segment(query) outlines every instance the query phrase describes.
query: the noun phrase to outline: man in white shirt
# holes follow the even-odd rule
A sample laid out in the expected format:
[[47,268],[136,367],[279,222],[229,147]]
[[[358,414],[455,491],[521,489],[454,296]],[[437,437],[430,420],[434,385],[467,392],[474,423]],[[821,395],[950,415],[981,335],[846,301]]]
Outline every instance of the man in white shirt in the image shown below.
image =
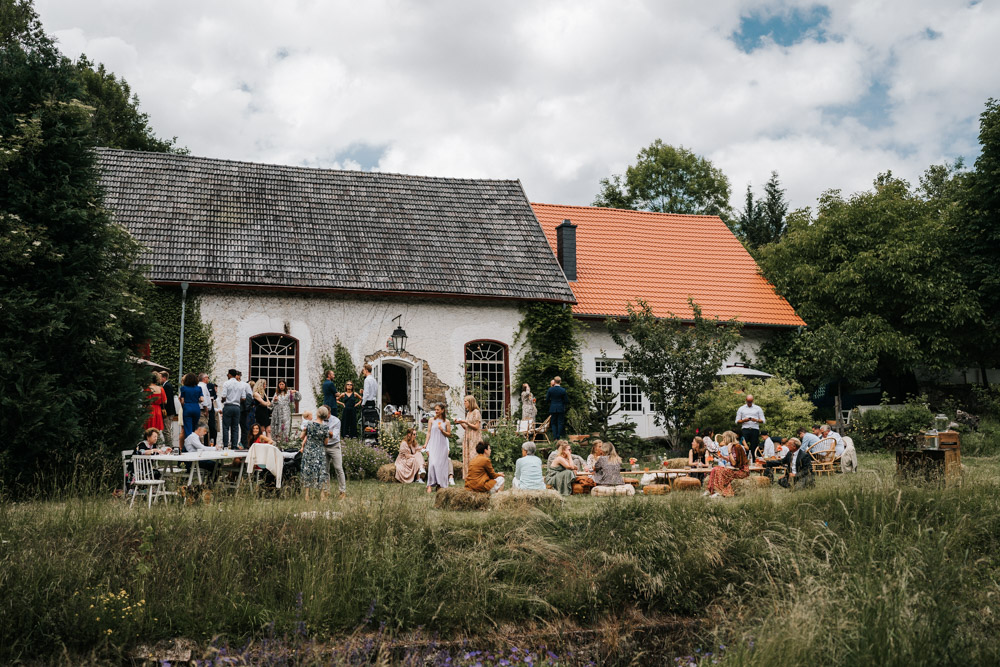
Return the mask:
[[372,369],[370,364],[365,364],[363,368],[364,381],[363,386],[362,405],[365,407],[375,408],[377,399],[378,385],[372,373]]
[[747,394],[746,399],[746,404],[740,407],[736,416],[736,424],[740,425],[742,429],[742,435],[748,444],[752,456],[758,446],[761,424],[766,422],[763,411],[760,407],[754,404],[754,398],[752,394]]
[[821,435],[823,439],[828,438],[833,438],[835,442],[835,456],[840,457],[843,453],[845,448],[845,444],[842,437],[839,433],[832,431],[829,425],[825,424],[821,428]]
[[765,438],[762,449],[762,453],[763,457],[768,458],[774,457],[778,455],[776,451],[775,443],[766,431],[762,431],[761,435]]
[[244,393],[242,383],[237,379],[238,371],[231,368],[227,373],[227,380],[222,386],[220,396],[222,407],[223,444],[226,449],[233,447],[242,448],[242,442],[240,438],[240,425],[241,403]]
[[325,449],[328,460],[332,465],[337,477],[339,493],[338,499],[342,499],[346,497],[346,477],[343,469],[341,439],[341,421],[331,413],[325,423],[328,429],[329,437]]

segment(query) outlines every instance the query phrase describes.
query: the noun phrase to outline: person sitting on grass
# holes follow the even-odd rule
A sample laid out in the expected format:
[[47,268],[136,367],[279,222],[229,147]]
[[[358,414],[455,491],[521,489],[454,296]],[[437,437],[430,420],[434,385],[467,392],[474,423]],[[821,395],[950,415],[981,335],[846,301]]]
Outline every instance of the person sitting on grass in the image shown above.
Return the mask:
[[788,451],[782,459],[764,462],[764,468],[785,467],[785,476],[778,480],[778,484],[786,488],[790,488],[794,484],[801,486],[810,486],[815,482],[812,469],[812,458],[809,453],[802,448],[800,441],[796,438],[790,438],[788,442]]
[[407,484],[415,482],[424,468],[424,459],[417,441],[414,428],[408,428],[399,447],[399,453],[395,461],[395,478],[398,482]]
[[586,471],[594,471],[594,465],[598,457],[601,456],[602,449],[601,445],[603,444],[601,440],[595,440],[590,453],[587,458],[585,466]]
[[604,450],[604,443],[597,446],[597,458],[594,464],[594,469],[593,480],[596,486],[619,486],[625,484],[621,471],[621,459],[616,455],[610,456],[611,451],[610,447],[607,454]]
[[574,463],[570,443],[564,440],[559,440],[557,450],[549,465],[548,471],[545,477],[545,484],[555,489],[562,495],[568,496],[572,494],[572,486],[579,468]]
[[535,442],[527,441],[522,444],[522,457],[517,460],[512,484],[515,490],[545,490],[546,487],[542,470],[542,461],[535,455],[536,447]]
[[749,477],[749,462],[746,449],[736,442],[730,446],[730,454],[727,461],[732,467],[714,467],[709,476],[706,494],[712,497],[731,497],[735,494],[731,485],[734,480]]
[[477,454],[469,463],[467,477],[465,481],[465,488],[473,492],[490,493],[496,493],[502,489],[504,484],[504,477],[496,473],[493,469],[490,458],[491,450],[486,442],[481,441],[475,445]]

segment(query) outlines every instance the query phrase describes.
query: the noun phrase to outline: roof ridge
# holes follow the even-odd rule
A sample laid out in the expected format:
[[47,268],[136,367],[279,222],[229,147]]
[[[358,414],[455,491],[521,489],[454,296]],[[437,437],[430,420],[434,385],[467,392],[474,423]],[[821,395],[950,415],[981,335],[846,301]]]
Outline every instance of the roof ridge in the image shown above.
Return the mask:
[[439,181],[473,183],[504,183],[509,184],[520,183],[520,179],[510,178],[478,178],[424,175],[398,172],[366,170],[338,169],[326,167],[315,167],[267,162],[259,162],[195,155],[103,147],[94,147],[99,153],[110,154],[148,155],[163,159],[185,160],[222,163],[255,167],[268,167],[309,172],[324,172],[399,177]]
[[680,217],[703,218],[712,218],[721,219],[719,215],[703,214],[673,213],[609,207],[605,207],[589,205],[575,205],[553,204],[538,202],[531,202],[531,206],[545,206],[553,208],[564,208],[587,209],[597,211],[615,211],[629,213],[635,213],[647,215],[674,216]]

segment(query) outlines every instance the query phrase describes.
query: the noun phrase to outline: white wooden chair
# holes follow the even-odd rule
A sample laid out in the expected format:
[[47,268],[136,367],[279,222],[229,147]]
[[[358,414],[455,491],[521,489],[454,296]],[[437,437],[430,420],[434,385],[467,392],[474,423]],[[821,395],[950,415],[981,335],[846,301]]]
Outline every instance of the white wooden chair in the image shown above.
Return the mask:
[[154,500],[162,498],[165,503],[167,494],[164,490],[164,480],[160,479],[156,479],[154,467],[151,459],[147,457],[138,456],[132,458],[134,476],[133,483],[134,489],[130,507],[134,504],[136,495],[138,495],[140,488],[146,488],[147,504],[150,508]]
[[125,494],[129,493],[128,474],[128,464],[133,454],[133,450],[122,450],[123,478],[123,485],[122,489]]

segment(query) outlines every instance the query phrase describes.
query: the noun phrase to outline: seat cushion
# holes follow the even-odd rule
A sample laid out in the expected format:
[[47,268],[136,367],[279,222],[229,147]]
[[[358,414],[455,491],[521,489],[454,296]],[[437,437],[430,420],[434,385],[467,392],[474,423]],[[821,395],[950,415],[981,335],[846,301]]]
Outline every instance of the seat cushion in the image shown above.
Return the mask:
[[643,493],[646,495],[665,495],[671,491],[670,485],[666,484],[650,484],[643,487]]
[[688,476],[681,476],[675,478],[673,481],[673,490],[677,491],[694,490],[701,490],[701,481],[695,478]]
[[635,494],[635,488],[629,484],[622,484],[624,485],[610,486],[597,486],[592,489],[591,494],[593,496],[631,496]]

